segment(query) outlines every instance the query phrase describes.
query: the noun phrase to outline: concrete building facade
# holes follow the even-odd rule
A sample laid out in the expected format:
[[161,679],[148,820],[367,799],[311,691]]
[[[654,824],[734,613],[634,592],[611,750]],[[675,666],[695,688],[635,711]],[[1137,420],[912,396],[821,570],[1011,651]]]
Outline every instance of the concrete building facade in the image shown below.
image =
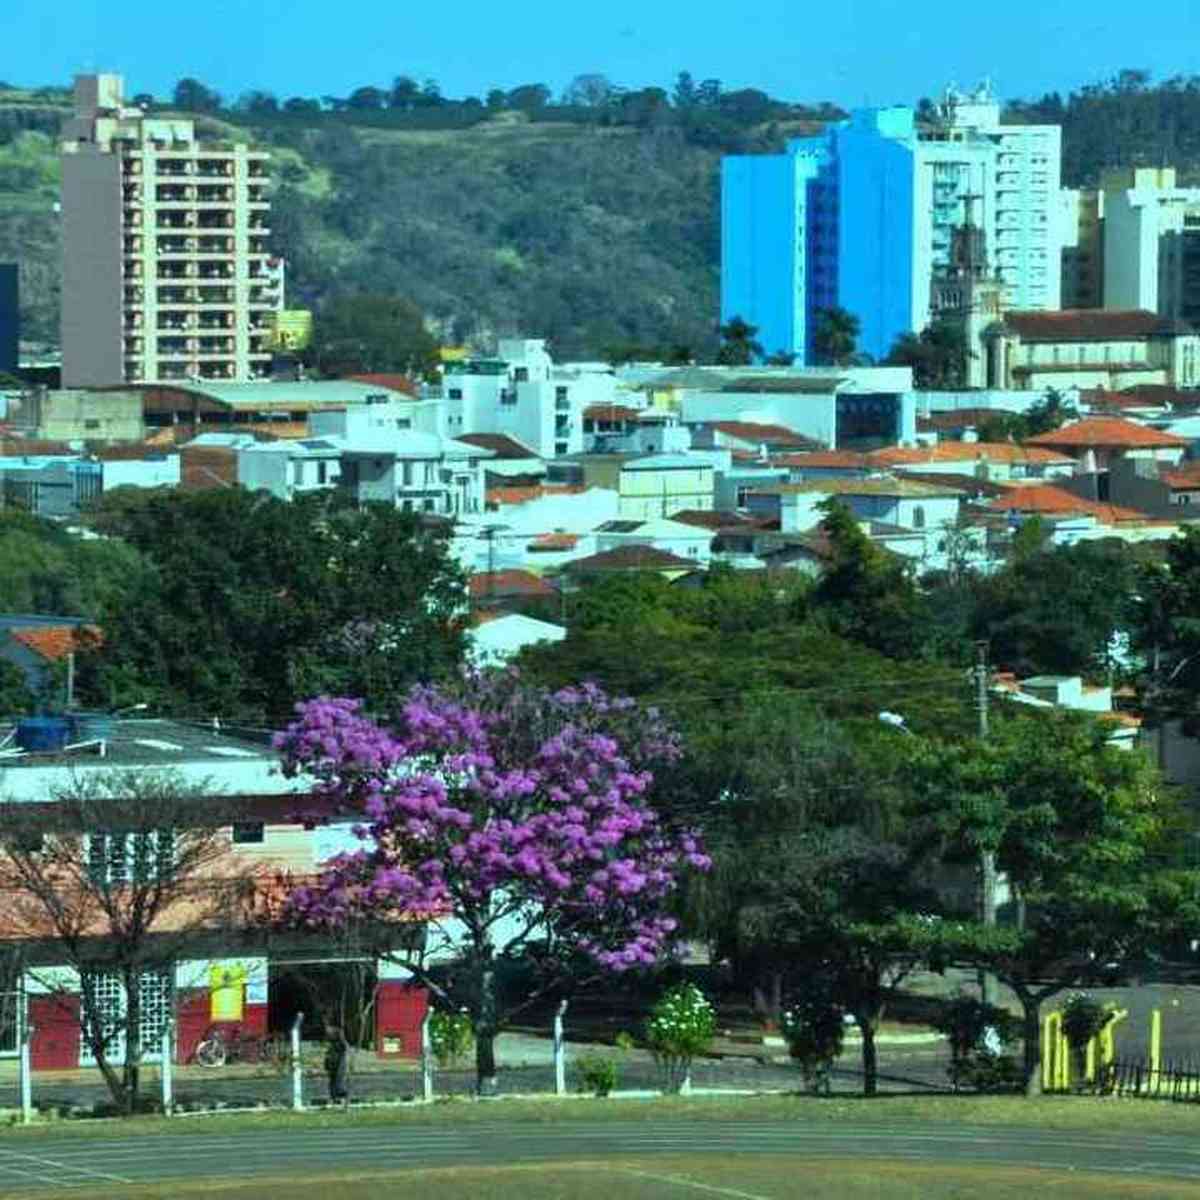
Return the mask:
[[861,110],[816,137],[791,141],[785,155],[729,156],[722,166],[722,320],[739,315],[757,327],[765,351],[793,353],[803,362],[815,362],[813,335],[820,309],[836,305],[850,311],[860,322],[858,349],[878,359],[886,355],[898,335],[923,329],[930,321],[933,273],[950,263],[954,230],[965,223],[971,202],[990,247],[994,272],[1004,287],[1006,304],[1029,309],[1057,309],[1061,296],[1059,193],[1062,132],[1054,126],[1001,125],[998,104],[986,89],[965,96],[951,89],[934,122],[920,123],[908,107]]
[[64,127],[62,150],[63,277],[61,319],[63,386],[70,388],[195,379],[242,381],[270,375],[270,323],[283,302],[283,264],[269,253],[268,153],[240,144],[199,142],[192,120],[151,118],[124,101],[122,76],[102,73],[75,79],[75,115]]

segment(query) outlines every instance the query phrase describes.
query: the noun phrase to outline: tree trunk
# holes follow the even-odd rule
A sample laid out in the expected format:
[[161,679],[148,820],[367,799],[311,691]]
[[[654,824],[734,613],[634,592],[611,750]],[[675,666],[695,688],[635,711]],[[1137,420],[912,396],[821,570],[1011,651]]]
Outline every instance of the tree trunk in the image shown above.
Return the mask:
[[866,1019],[857,1017],[862,1039],[863,1092],[866,1097],[877,1095],[878,1070],[877,1051],[875,1039],[876,1031],[876,1022],[874,1017]]
[[1041,1039],[1040,1000],[1018,988],[1017,994],[1024,1011],[1024,1090],[1027,1097],[1039,1096],[1042,1090],[1041,1067]]
[[141,1033],[141,1006],[140,975],[137,970],[126,971],[123,981],[126,993],[125,1038],[125,1049],[123,1073],[125,1114],[131,1116],[136,1113],[139,1095],[140,1065],[142,1056]]
[[479,974],[478,1009],[475,1021],[477,1094],[481,1096],[497,1095],[498,1085],[495,1057],[495,1039],[497,1032],[497,1010],[495,967],[490,959],[482,964]]

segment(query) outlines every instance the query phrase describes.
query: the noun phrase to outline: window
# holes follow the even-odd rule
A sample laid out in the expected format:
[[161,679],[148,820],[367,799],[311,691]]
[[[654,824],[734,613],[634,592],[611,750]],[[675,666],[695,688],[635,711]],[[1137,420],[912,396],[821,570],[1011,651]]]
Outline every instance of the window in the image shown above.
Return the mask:
[[101,886],[130,883],[142,884],[169,877],[173,871],[175,855],[175,833],[171,828],[137,832],[105,832],[89,834],[86,839],[87,871],[92,882]]
[[923,506],[918,505],[913,508],[913,528],[919,530],[925,528],[925,512]]
[[448,398],[451,400],[462,400],[463,396],[463,392],[461,388],[450,388],[448,391]]
[[423,503],[424,511],[431,512],[435,510],[435,500],[432,498],[426,498]]
[[232,841],[234,845],[262,845],[265,841],[265,825],[261,822],[249,822],[247,823],[234,823],[232,830]]
[[410,460],[402,463],[402,484],[406,487],[411,487],[413,483],[413,464]]
[[317,478],[318,484],[323,485],[327,482],[327,464],[323,459],[317,463]]
[[528,368],[524,367],[517,367],[514,372],[514,378],[516,382],[527,382],[529,378]]
[[293,462],[293,486],[302,486],[304,481],[304,463],[298,460]]

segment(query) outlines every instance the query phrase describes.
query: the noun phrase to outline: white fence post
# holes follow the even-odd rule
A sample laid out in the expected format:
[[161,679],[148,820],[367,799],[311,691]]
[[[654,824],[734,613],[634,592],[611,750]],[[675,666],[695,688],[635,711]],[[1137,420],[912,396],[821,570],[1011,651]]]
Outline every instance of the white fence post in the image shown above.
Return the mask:
[[680,1095],[690,1095],[692,1091],[691,1065],[690,1060],[686,1067],[679,1091]]
[[33,1117],[31,1056],[31,1044],[34,1028],[28,1021],[27,1009],[21,1031],[19,1063],[22,1124],[31,1124]]
[[304,1106],[303,1095],[303,1064],[301,1054],[301,1030],[304,1016],[303,1012],[298,1012],[295,1018],[290,1033],[290,1050],[292,1085],[292,1108],[296,1111],[302,1111]]
[[167,1021],[161,1034],[160,1055],[160,1076],[162,1109],[164,1116],[171,1116],[173,1111],[173,1071],[174,1031],[173,1022]]
[[430,1026],[433,1010],[429,1009],[426,1013],[421,1026],[421,1052],[423,1099],[428,1103],[432,1102],[434,1096],[433,1073],[433,1053]]
[[564,1023],[563,1019],[568,1006],[568,999],[563,999],[560,1003],[556,1012],[553,1029],[553,1047],[555,1074],[555,1094],[561,1096],[566,1094],[566,1068]]

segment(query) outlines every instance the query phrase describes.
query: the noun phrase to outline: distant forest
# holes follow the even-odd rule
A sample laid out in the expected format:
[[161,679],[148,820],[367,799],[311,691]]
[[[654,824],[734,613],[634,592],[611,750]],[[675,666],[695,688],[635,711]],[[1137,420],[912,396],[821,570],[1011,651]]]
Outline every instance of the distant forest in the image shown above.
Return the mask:
[[[844,114],[834,103],[788,101],[681,72],[673,88],[623,88],[600,74],[581,75],[557,96],[542,82],[460,98],[444,97],[437,82],[400,75],[388,86],[367,83],[348,94],[280,97],[257,89],[225,98],[198,79],[181,79],[168,97],[132,96],[153,111],[191,111],[209,137],[256,139],[277,157],[272,238],[289,262],[289,302],[315,308],[346,294],[386,291],[415,301],[441,339],[481,344],[515,332],[551,338],[556,354],[591,357],[624,347],[689,347],[702,357],[715,349],[719,278],[719,162],[724,153],[772,151]],[[1200,76],[1153,81],[1148,72],[1132,69],[1070,93],[1008,102],[1008,119],[1062,124],[1065,186],[1093,185],[1107,166],[1173,164],[1184,183],[1200,181]],[[58,258],[56,137],[70,97],[67,88],[19,89],[0,84],[0,259],[21,262],[24,315],[29,336],[53,338],[57,323]]]

